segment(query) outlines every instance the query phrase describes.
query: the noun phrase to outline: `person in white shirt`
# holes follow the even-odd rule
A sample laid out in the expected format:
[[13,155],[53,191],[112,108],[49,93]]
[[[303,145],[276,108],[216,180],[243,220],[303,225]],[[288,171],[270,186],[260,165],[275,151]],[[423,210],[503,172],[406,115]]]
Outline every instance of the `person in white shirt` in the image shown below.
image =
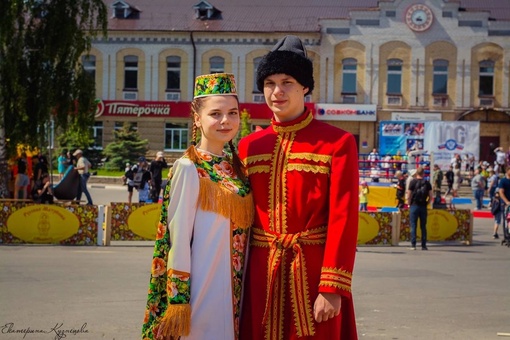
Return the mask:
[[93,203],[91,196],[87,188],[87,183],[90,176],[89,170],[92,164],[83,156],[82,150],[78,149],[72,155],[78,159],[76,165],[75,170],[77,170],[80,176],[80,183],[78,188],[77,201],[81,200],[82,193],[84,193],[87,199],[87,205],[92,205]]
[[496,174],[501,173],[505,174],[505,161],[506,155],[502,147],[497,147],[494,151],[496,155],[495,167],[494,170]]

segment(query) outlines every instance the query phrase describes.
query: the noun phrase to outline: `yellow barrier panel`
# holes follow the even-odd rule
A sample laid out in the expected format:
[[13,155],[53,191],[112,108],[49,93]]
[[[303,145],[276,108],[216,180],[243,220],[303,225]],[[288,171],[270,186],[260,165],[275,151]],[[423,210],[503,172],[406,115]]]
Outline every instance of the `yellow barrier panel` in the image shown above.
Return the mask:
[[4,244],[19,244],[26,243],[49,244],[74,245],[97,245],[98,229],[97,223],[98,211],[97,206],[63,205],[54,204],[52,205],[17,202],[0,202],[0,224],[1,242]]
[[[473,235],[473,218],[470,210],[454,210],[432,209],[428,211],[426,229],[427,227],[427,241],[432,242],[459,241],[468,244],[468,245],[472,243]],[[409,210],[407,209],[401,211],[400,235],[400,241],[410,241],[410,231]],[[418,224],[417,229],[417,239],[421,239],[421,232]]]
[[400,222],[400,213],[382,212],[359,212],[358,242],[357,240],[358,245],[374,245],[385,246],[398,245]]
[[125,203],[110,203],[111,218],[107,218],[107,224],[109,223],[111,230],[111,240],[155,240],[161,209],[161,204],[151,203],[135,203],[131,204]]
[[373,186],[369,184],[369,193],[367,197],[368,199],[368,206],[381,208],[382,207],[396,207],[397,203],[396,196],[396,188],[392,186],[381,186],[373,185]]

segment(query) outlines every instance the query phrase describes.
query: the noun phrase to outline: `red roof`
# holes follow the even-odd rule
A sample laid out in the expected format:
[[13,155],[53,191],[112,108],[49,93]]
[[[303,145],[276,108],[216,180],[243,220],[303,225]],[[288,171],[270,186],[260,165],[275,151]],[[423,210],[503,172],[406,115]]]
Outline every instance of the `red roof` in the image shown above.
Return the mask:
[[[140,19],[116,19],[111,16],[109,20],[109,30],[163,31],[226,32],[319,32],[319,19],[349,19],[351,10],[377,10],[380,2],[392,2],[392,0],[284,0],[277,1],[271,0],[210,0],[206,2],[220,11],[217,18],[212,20],[201,20],[196,18],[194,6],[202,2],[198,0],[192,1],[186,0],[130,0],[124,2],[140,11]],[[490,11],[489,18],[501,21],[510,21],[510,0],[445,0],[448,2],[459,3],[460,7],[467,11]],[[111,5],[115,2],[112,0],[107,3],[112,14]]]

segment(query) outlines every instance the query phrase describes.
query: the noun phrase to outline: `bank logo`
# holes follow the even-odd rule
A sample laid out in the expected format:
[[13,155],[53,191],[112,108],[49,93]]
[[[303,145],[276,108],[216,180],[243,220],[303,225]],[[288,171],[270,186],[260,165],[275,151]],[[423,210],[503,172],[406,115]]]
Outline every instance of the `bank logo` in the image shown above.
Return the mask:
[[443,144],[438,145],[438,149],[440,150],[444,150],[445,149],[450,151],[457,150],[463,150],[464,148],[464,146],[460,144],[459,145],[455,139],[449,139]]

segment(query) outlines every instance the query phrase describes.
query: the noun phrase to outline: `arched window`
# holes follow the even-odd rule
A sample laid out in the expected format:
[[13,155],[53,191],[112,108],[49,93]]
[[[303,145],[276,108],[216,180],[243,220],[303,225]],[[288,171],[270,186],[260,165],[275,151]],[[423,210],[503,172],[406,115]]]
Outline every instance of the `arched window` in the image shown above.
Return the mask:
[[217,56],[213,57],[212,56],[209,60],[210,66],[210,73],[221,73],[225,72],[225,62],[224,58]]
[[490,60],[484,60],[479,63],[479,96],[494,96],[494,69],[495,65],[494,61]]
[[138,69],[138,56],[129,55],[124,57],[124,90],[137,90],[138,86],[137,87]]
[[432,94],[438,94],[445,95],[447,94],[448,76],[448,69],[449,61],[441,59],[437,59],[433,61],[433,87]]
[[167,70],[167,80],[166,91],[179,91],[180,89],[181,66],[181,58],[178,56],[169,56],[166,58]]
[[387,62],[387,93],[390,94],[398,94],[398,95],[402,94],[402,68],[403,62],[399,59],[389,59]]
[[357,92],[356,86],[357,82],[357,60],[353,58],[346,58],[342,60],[342,94],[356,94]]

